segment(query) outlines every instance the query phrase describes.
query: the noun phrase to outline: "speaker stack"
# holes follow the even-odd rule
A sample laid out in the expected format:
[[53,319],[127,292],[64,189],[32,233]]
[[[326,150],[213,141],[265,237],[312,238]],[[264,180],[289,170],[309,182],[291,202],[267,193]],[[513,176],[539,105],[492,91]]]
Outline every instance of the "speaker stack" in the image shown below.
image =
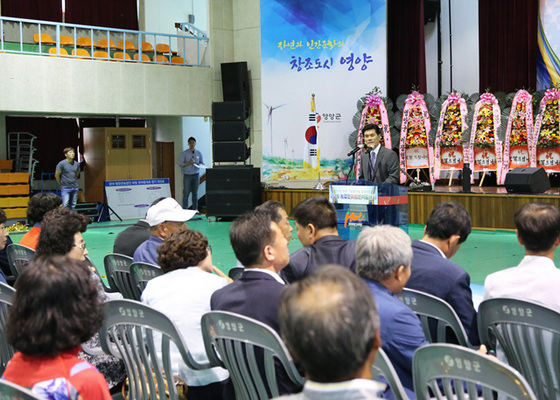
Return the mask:
[[[222,76],[223,102],[212,102],[212,128],[213,168],[207,170],[206,190],[207,204],[207,215],[219,217],[235,217],[247,211],[251,210],[259,204],[261,199],[260,188],[260,169],[247,165],[246,161],[250,155],[250,148],[245,144],[250,135],[250,130],[246,125],[245,120],[249,117],[251,109],[249,79],[248,75],[247,62],[221,63]],[[242,163],[242,165],[234,165],[230,163]]]

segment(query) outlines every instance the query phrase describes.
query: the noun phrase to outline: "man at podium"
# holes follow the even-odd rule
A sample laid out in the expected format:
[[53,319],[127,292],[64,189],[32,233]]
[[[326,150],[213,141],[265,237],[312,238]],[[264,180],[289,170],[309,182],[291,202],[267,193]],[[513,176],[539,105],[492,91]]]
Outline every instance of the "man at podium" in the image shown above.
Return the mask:
[[399,164],[397,154],[392,150],[386,148],[380,144],[382,137],[382,132],[378,125],[374,124],[366,124],[362,130],[364,142],[368,149],[365,153],[362,154],[360,171],[359,175],[359,179],[365,179],[376,183],[395,184],[399,184]]

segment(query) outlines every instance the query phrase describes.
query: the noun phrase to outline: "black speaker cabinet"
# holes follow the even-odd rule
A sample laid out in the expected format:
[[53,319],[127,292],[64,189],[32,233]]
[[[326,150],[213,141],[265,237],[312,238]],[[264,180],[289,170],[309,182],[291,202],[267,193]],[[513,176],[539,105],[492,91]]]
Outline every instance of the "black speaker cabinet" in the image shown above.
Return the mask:
[[212,117],[213,121],[244,121],[249,116],[248,111],[245,105],[244,101],[231,101],[227,102],[212,102]]
[[249,166],[241,167],[217,167],[206,170],[206,185],[207,215],[221,217],[236,217],[247,211],[249,211],[261,203],[260,180],[260,169]]
[[513,193],[542,193],[546,191],[550,188],[550,183],[547,174],[543,168],[515,168],[508,172],[505,179],[505,186],[508,192]]
[[225,102],[234,101],[245,101],[246,108],[250,109],[251,105],[250,96],[250,91],[248,71],[247,62],[233,62],[231,63],[222,63],[221,68],[222,80],[223,98]]
[[233,141],[245,141],[247,138],[248,140],[250,129],[246,126],[244,121],[219,121],[212,123],[212,139],[214,142]]
[[246,146],[245,142],[215,142],[212,144],[213,152],[213,162],[243,162],[249,158],[250,154],[250,149]]

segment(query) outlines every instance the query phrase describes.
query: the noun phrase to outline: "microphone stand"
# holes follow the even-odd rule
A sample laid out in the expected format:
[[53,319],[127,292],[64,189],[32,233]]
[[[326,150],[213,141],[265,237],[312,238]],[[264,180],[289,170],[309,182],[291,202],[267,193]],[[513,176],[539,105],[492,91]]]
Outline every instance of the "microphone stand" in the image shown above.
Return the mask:
[[351,173],[353,170],[355,164],[355,160],[356,154],[355,152],[352,156],[352,160],[348,174],[347,173],[346,183],[347,185],[348,179],[350,177]]

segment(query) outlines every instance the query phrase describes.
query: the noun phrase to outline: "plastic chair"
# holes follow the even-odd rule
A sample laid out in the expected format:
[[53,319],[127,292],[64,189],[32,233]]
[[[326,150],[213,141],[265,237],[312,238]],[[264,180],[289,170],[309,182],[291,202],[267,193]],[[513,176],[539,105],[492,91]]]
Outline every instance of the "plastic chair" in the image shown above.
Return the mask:
[[240,266],[234,266],[236,267],[232,267],[228,272],[228,277],[235,281],[236,280],[238,280],[241,276],[245,269],[244,267]]
[[111,49],[115,49],[116,47],[113,40],[105,38],[102,38],[98,40],[98,43],[97,47],[100,48],[107,49],[107,48]]
[[78,58],[91,58],[91,56],[88,50],[80,48],[76,49],[73,49],[71,53],[72,55],[77,57]]
[[93,56],[95,58],[109,59],[109,54],[105,51],[94,51]]
[[[229,372],[233,383],[237,399],[253,400],[274,398],[279,396],[278,388],[275,371],[275,359],[279,360],[291,380],[295,383],[302,385],[304,380],[297,370],[282,340],[272,328],[256,320],[233,313],[222,311],[212,311],[202,316],[201,325],[207,355],[212,366],[225,366]],[[259,368],[257,359],[262,362],[264,372]]]
[[[49,49],[49,55],[52,56],[58,56],[56,47],[52,47],[50,48]],[[61,56],[65,55],[68,56],[68,53],[66,49],[62,48],[60,48],[60,54]]]
[[105,284],[101,276],[101,275],[93,262],[89,256],[86,256],[86,263],[91,270],[98,278],[103,288],[106,293],[114,293],[118,292],[118,291]]
[[156,44],[156,52],[158,53],[167,54],[171,54],[175,55],[178,54],[177,51],[175,51],[171,50],[168,44],[164,44],[160,43],[161,44]]
[[104,257],[104,265],[109,285],[112,290],[120,292],[125,299],[135,299],[135,293],[131,285],[130,272],[130,266],[132,263],[132,258],[121,254],[109,254]]
[[[506,364],[484,355],[466,347],[449,344],[430,344],[416,350],[413,359],[413,377],[414,389],[417,400],[427,400],[435,397],[429,395],[429,389],[439,399],[459,400],[466,399],[475,399],[494,400],[494,392],[519,400],[525,399],[532,400],[537,399],[530,386],[520,373]],[[478,396],[478,384],[482,389],[482,396]],[[441,379],[441,384],[436,380]]]
[[142,42],[142,52],[155,52],[155,50],[152,44],[148,42]]
[[128,54],[125,52],[115,52],[113,55],[113,59],[120,60],[132,60],[132,59],[129,54]]
[[[142,54],[142,62],[150,62],[151,60],[149,56],[147,54],[143,53]],[[140,57],[139,58],[139,53],[135,53],[133,56],[133,60],[134,60],[138,61]]]
[[49,34],[44,33],[38,34],[40,33],[37,33],[33,35],[33,39],[34,43],[38,43],[51,45],[56,44],[56,43]]
[[158,63],[169,63],[169,59],[165,56],[160,55],[156,55],[154,58],[154,61]]
[[12,274],[16,279],[23,267],[24,267],[32,260],[35,255],[35,250],[25,246],[15,243],[11,243],[7,248],[7,255],[8,261]]
[[538,304],[520,300],[504,298],[494,298],[482,302],[479,307],[478,319],[479,323],[479,331],[481,342],[485,344],[490,348],[494,348],[493,343],[496,339],[498,354],[505,354],[508,364],[520,372],[531,385],[537,396],[540,400],[560,398],[560,313]]
[[74,45],[74,41],[72,37],[67,35],[60,35],[60,45],[67,46],[72,46]]
[[[446,343],[446,333],[448,327],[452,330],[460,345],[473,348],[469,341],[465,330],[459,318],[453,308],[445,301],[433,295],[419,291],[405,288],[402,292],[396,295],[405,305],[409,306],[420,319],[423,331],[429,343]],[[437,321],[437,337],[433,338],[430,329],[430,320],[433,319]]]
[[410,400],[391,362],[382,348],[379,348],[375,362],[372,366],[371,371],[373,379],[379,381],[379,377],[383,377],[392,391],[396,400]]
[[[206,369],[212,366],[208,363],[199,363],[191,355],[180,333],[172,321],[162,313],[144,304],[130,300],[114,300],[106,303],[105,316],[103,324],[100,330],[100,340],[103,350],[108,354],[117,354],[123,359],[129,381],[129,399],[156,399],[156,388],[164,388],[164,375],[169,383],[169,399],[177,400],[177,391],[172,383],[173,367],[170,357],[170,343],[174,344],[181,355],[183,362],[189,367],[196,370]],[[159,390],[160,398],[165,399],[164,390]],[[154,341],[154,336],[159,338],[161,333],[161,343]]]
[[125,41],[121,40],[119,41],[118,42],[116,48],[120,50],[137,50],[137,48],[132,41],[126,40]]
[[175,56],[174,55],[171,59],[171,62],[175,64],[185,64],[185,61],[183,57]]
[[43,398],[36,395],[29,390],[23,387],[8,381],[2,379],[0,382],[0,398],[5,399],[30,400],[44,400]]
[[130,267],[130,276],[132,289],[134,293],[134,299],[140,301],[141,295],[146,286],[148,281],[158,276],[164,275],[162,269],[158,266],[152,264],[141,262],[133,262]]
[[90,37],[78,37],[77,42],[76,40],[76,45],[80,47],[86,47],[90,48],[93,46],[94,48],[98,46],[92,40]]
[[9,306],[11,306],[13,297],[15,293],[15,289],[8,285],[0,282],[0,375],[3,374],[7,364],[14,354],[15,350],[13,348],[8,342],[6,336],[6,322],[7,324]]

